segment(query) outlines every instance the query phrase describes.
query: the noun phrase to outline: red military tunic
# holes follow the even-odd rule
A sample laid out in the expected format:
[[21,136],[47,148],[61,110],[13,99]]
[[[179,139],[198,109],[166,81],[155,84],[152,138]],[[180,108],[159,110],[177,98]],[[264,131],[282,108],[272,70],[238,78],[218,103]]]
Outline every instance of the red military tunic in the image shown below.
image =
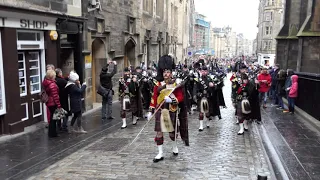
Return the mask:
[[[154,108],[153,109],[158,107],[157,100],[159,94],[158,89],[159,86],[161,86],[161,82],[157,82],[155,86],[154,85],[152,100],[151,98],[150,108]],[[183,102],[184,98],[182,87],[178,87],[180,88],[175,89],[173,93],[172,93],[175,97],[177,103]],[[161,102],[158,103],[161,104]]]

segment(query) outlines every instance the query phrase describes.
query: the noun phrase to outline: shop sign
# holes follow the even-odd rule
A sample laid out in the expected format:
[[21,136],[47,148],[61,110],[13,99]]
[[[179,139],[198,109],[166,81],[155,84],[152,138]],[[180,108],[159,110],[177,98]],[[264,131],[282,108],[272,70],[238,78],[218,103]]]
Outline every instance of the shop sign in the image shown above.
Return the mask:
[[87,55],[86,57],[85,55],[85,69],[89,69],[92,68],[92,59],[91,55]]
[[0,11],[0,27],[5,27],[18,28],[34,30],[56,30],[56,18],[49,17],[45,16],[39,16],[27,14],[8,12],[4,11]]

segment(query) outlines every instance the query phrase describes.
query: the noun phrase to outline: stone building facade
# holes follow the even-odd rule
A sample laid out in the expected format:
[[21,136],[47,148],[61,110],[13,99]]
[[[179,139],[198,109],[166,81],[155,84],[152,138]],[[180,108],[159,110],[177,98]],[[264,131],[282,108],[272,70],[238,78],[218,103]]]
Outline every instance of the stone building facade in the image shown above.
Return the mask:
[[320,73],[320,24],[320,1],[304,0],[287,0],[286,3],[285,8],[284,25],[279,33],[277,37],[277,61],[283,68],[287,68],[292,69],[298,72]]
[[265,65],[273,65],[274,63],[275,56],[276,52],[276,42],[275,38],[278,34],[279,31],[281,27],[281,21],[283,14],[283,1],[281,0],[260,0],[259,9],[258,29],[257,42],[257,50],[258,60],[260,64]]
[[176,58],[176,63],[184,60],[189,42],[189,28],[190,16],[192,8],[190,0],[133,0],[123,1],[95,0],[96,4],[92,4],[92,1],[84,0],[82,9],[84,13],[84,17],[89,18],[86,25],[85,42],[85,46],[89,53],[85,58],[86,60],[85,64],[86,78],[88,85],[86,96],[86,109],[90,109],[97,105],[101,104],[101,97],[95,93],[99,85],[99,75],[102,67],[110,60],[118,61],[118,72],[113,79],[114,85],[115,97],[117,97],[117,90],[118,80],[122,73],[124,67],[133,66],[137,66],[144,63],[149,66],[158,61],[159,57],[166,54],[173,54]]

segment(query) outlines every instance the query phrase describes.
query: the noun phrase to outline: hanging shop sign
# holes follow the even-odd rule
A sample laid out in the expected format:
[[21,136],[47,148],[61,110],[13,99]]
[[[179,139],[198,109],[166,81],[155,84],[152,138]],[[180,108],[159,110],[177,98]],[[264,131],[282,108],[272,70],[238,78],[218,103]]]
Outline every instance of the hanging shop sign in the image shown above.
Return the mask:
[[5,27],[18,28],[34,30],[56,30],[56,22],[57,18],[50,17],[46,16],[41,16],[28,14],[18,13],[14,12],[0,11],[0,27]]

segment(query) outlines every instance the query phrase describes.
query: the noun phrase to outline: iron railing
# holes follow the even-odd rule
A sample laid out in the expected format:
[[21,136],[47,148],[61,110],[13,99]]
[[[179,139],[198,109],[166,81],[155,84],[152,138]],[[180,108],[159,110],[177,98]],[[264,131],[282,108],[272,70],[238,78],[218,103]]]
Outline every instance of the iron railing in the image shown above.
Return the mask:
[[301,109],[320,121],[320,74],[306,73],[299,72],[295,72],[295,74],[299,76],[298,85],[298,97],[296,101],[296,105]]

